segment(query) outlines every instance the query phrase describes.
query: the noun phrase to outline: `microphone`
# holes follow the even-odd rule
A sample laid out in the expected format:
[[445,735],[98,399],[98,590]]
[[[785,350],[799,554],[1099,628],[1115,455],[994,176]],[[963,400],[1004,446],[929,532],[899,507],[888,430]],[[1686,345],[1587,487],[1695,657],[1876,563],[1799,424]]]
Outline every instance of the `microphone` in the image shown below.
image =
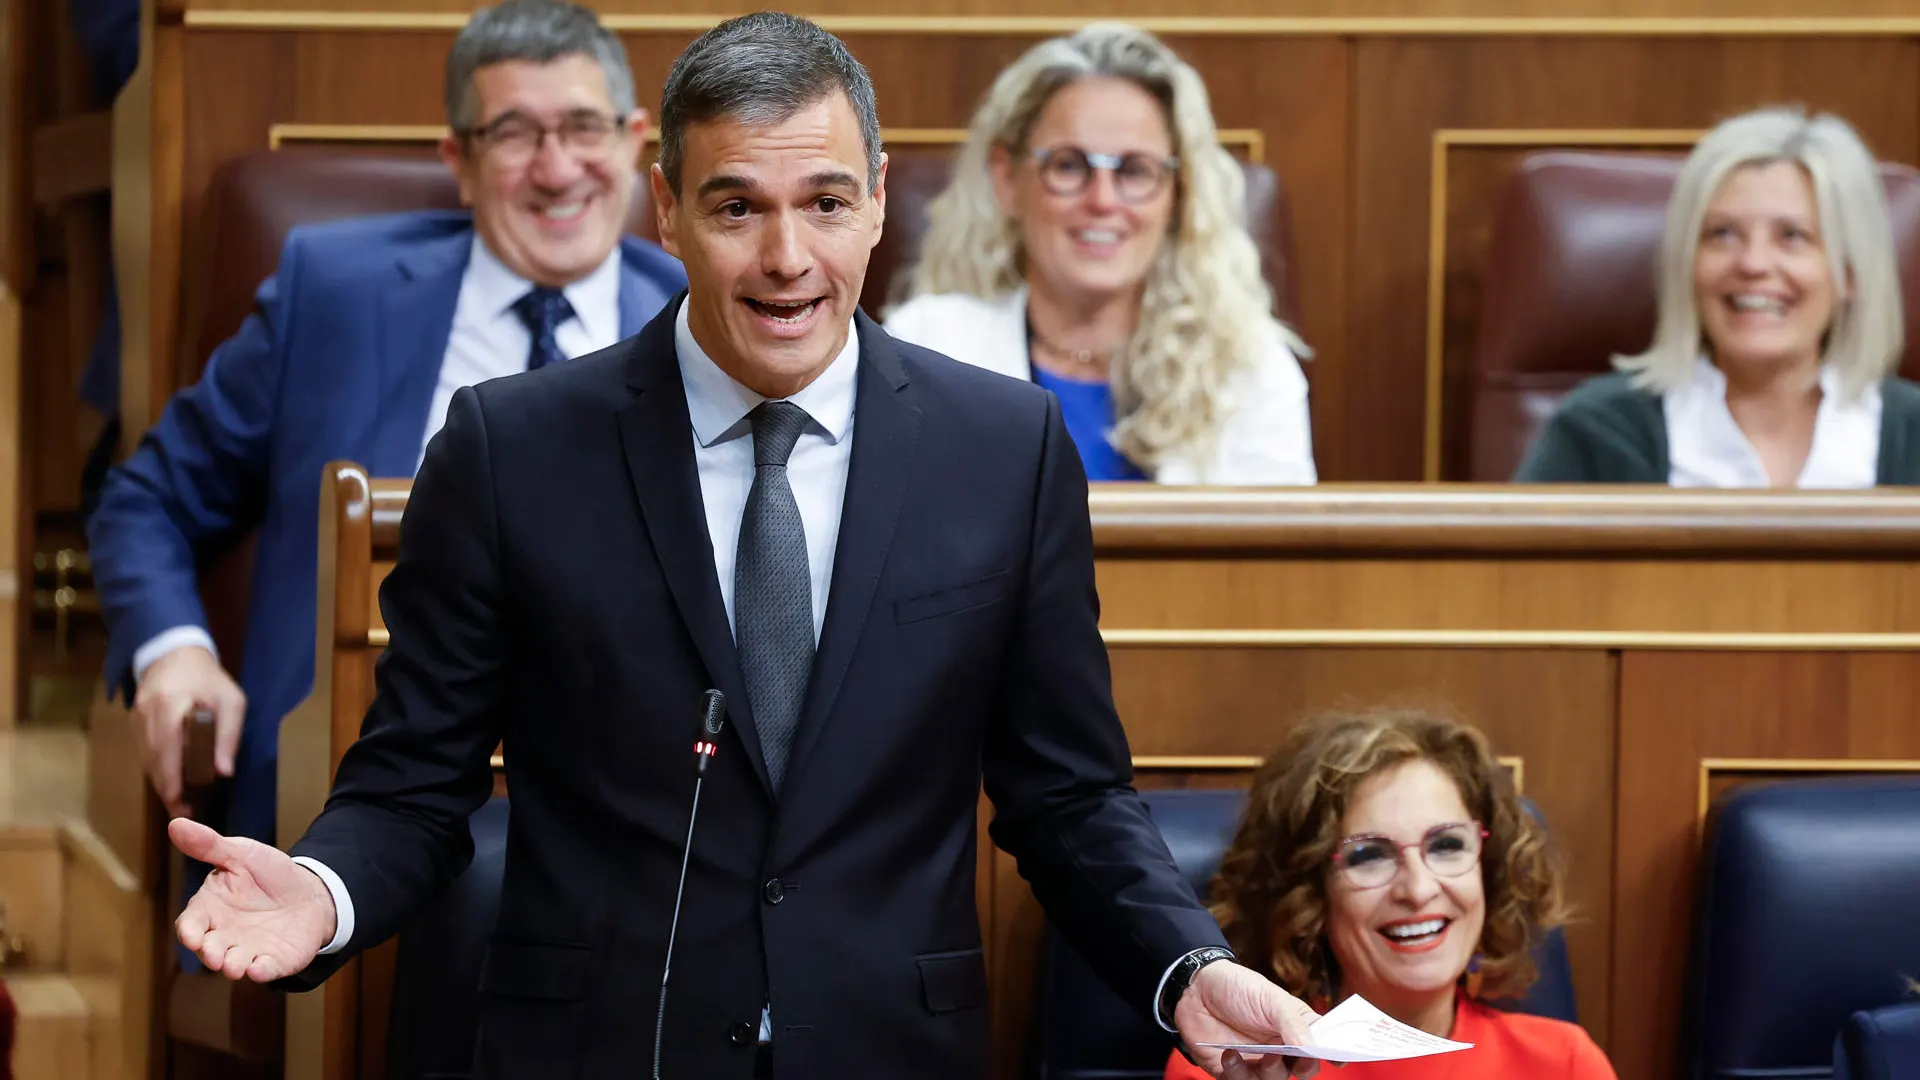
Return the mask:
[[657,1013],[652,1076],[653,1080],[660,1080],[660,1062],[671,960],[679,917],[704,772],[708,763],[717,751],[717,739],[724,729],[726,706],[724,695],[717,688],[705,691],[703,713],[694,747],[696,780],[672,918],[663,970]]

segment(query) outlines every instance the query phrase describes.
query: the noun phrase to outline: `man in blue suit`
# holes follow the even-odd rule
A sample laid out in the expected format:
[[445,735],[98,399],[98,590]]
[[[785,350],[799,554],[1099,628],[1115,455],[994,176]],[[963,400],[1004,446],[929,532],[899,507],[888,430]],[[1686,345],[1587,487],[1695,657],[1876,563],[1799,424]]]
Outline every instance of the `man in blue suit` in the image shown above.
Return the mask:
[[[639,331],[685,284],[684,269],[660,249],[624,235],[647,115],[638,108],[624,47],[584,8],[551,0],[513,0],[477,12],[455,41],[446,69],[446,102],[452,134],[440,148],[472,212],[399,214],[295,229],[287,236],[277,271],[258,290],[255,313],[212,355],[198,384],[176,396],[135,454],[111,472],[88,528],[97,584],[110,634],[106,673],[110,693],[128,694],[150,781],[172,815],[186,812],[181,781],[183,724],[195,710],[211,710],[216,722],[216,769],[232,779],[227,830],[272,842],[277,739],[281,719],[309,693],[313,680],[319,487],[325,462],[351,458],[381,476],[412,476],[459,388],[601,350]],[[222,668],[198,596],[197,568],[205,554],[256,528],[259,533],[239,684]]]

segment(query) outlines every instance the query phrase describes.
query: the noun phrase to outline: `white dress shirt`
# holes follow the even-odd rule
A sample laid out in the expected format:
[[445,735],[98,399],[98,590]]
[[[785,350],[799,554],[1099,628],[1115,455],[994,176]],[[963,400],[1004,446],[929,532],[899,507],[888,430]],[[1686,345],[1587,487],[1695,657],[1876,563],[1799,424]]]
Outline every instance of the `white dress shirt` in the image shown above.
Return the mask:
[[[421,452],[443,424],[452,395],[458,388],[525,371],[532,345],[531,333],[512,305],[534,286],[495,257],[476,230],[460,287],[450,334],[421,441]],[[621,251],[617,245],[603,262],[586,276],[562,289],[575,314],[555,328],[556,343],[570,359],[603,349],[620,340]],[[138,647],[131,661],[136,684],[156,659],[179,648],[197,645],[217,654],[212,638],[202,626],[184,625],[163,630]]]
[[[1763,488],[1772,486],[1761,458],[1732,415],[1726,401],[1727,382],[1723,372],[1703,356],[1696,360],[1690,381],[1662,396],[1669,451],[1669,484],[1674,487]],[[1876,485],[1882,409],[1880,386],[1874,382],[1856,399],[1843,401],[1840,374],[1830,365],[1823,365],[1819,372],[1820,398],[1810,450],[1795,486],[1801,488],[1867,489]]]

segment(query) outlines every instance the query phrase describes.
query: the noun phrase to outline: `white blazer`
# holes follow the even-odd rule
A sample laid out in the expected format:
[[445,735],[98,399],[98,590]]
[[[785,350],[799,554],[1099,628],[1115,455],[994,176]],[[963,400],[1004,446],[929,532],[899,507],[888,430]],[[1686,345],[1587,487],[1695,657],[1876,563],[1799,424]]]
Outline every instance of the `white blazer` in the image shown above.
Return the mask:
[[[1211,455],[1206,461],[1184,454],[1170,455],[1151,476],[1156,483],[1171,485],[1312,485],[1317,479],[1312,453],[1306,380],[1276,321],[1264,352],[1235,380],[1223,403],[1226,412]],[[1033,380],[1026,327],[1027,292],[1024,286],[991,301],[964,294],[921,295],[902,305],[887,318],[884,329],[896,338],[1023,381]]]

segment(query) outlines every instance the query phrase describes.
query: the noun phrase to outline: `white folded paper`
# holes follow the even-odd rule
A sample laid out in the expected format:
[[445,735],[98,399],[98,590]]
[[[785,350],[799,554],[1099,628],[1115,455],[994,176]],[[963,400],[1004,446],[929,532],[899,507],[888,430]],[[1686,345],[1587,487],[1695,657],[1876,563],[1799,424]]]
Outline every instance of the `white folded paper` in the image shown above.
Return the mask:
[[1420,1057],[1472,1048],[1472,1044],[1444,1039],[1395,1020],[1359,996],[1353,995],[1309,1026],[1310,1045],[1199,1043],[1204,1047],[1235,1050],[1241,1053],[1311,1058],[1336,1062],[1370,1062]]

